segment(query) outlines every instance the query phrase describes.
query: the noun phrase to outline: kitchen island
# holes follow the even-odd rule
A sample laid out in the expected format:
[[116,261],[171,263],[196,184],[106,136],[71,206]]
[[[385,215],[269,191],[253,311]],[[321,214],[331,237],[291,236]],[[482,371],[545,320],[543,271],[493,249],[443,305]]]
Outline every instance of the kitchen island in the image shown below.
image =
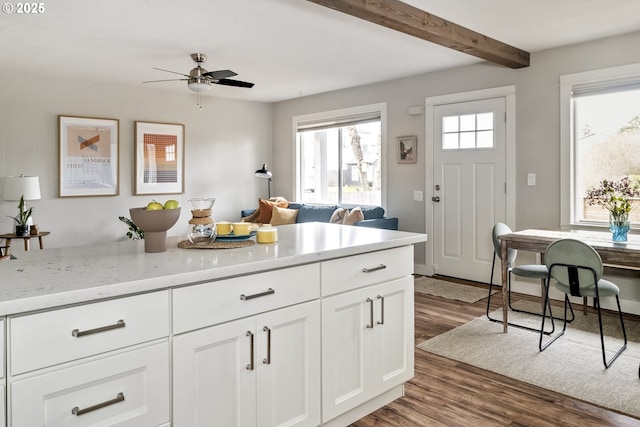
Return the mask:
[[179,238],[169,238],[166,253],[145,253],[143,242],[122,241],[93,247],[72,247],[20,253],[18,259],[1,262],[0,313],[6,335],[5,350],[6,421],[9,426],[52,425],[184,426],[317,425],[346,425],[402,395],[402,384],[413,376],[413,245],[427,239],[421,234],[319,223],[280,226],[278,243],[223,250],[178,249]]

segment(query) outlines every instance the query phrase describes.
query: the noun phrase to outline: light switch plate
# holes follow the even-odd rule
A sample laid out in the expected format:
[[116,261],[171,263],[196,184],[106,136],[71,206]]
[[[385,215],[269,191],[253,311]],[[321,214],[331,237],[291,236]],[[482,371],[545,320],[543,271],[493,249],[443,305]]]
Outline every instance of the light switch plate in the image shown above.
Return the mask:
[[535,186],[536,184],[536,174],[534,173],[528,173],[527,178],[527,185],[530,186]]
[[415,201],[423,201],[423,192],[418,190],[414,190],[414,194],[413,199]]

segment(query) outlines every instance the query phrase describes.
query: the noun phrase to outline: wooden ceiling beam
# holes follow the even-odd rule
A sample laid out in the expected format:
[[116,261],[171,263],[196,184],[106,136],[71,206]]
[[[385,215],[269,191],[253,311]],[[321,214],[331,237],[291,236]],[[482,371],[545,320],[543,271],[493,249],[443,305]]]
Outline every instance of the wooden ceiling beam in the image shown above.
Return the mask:
[[344,13],[415,37],[514,69],[530,66],[530,54],[527,52],[441,18],[398,0],[307,0],[313,3],[327,7]]

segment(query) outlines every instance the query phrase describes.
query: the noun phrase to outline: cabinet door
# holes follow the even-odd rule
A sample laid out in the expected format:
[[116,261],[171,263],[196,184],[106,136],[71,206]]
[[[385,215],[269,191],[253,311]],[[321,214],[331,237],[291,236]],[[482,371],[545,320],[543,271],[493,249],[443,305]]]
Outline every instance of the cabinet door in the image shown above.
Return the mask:
[[397,280],[378,286],[372,290],[375,294],[375,312],[374,340],[373,351],[373,369],[374,395],[379,394],[412,378],[414,373],[414,307],[413,280],[410,276],[405,278]]
[[256,351],[257,355],[257,383],[258,387],[257,398],[258,402],[257,417],[258,426],[315,426],[320,424],[320,303],[316,301],[278,310],[258,316],[256,321],[258,340]]
[[238,426],[247,427],[254,426],[256,422],[256,411],[255,368],[257,364],[253,350],[255,343],[255,318],[248,318],[174,337],[174,372],[173,376],[174,392],[174,427],[229,427]]
[[370,298],[372,292],[370,287],[324,299],[322,305],[322,421],[325,422],[346,411],[366,401],[371,397],[372,365],[371,361],[373,325],[372,320],[375,301]]

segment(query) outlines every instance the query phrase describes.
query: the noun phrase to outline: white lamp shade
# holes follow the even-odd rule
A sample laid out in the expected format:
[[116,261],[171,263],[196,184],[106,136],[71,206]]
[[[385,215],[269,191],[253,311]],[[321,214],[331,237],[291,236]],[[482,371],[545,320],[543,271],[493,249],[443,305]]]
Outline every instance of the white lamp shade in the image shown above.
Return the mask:
[[9,176],[5,177],[4,195],[4,199],[10,201],[19,201],[23,195],[25,200],[37,200],[41,199],[41,195],[39,181],[39,177],[35,176],[29,176],[22,175],[18,176]]

